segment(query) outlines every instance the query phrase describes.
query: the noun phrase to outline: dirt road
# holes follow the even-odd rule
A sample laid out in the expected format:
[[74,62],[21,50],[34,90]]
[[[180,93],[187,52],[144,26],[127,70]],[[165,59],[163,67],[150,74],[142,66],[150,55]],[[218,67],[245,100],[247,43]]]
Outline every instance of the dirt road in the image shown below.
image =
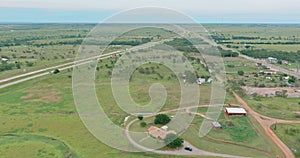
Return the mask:
[[297,78],[298,79],[300,79],[300,72],[292,71],[285,69],[279,66],[276,66],[267,62],[264,60],[260,59],[256,59],[242,54],[238,51],[232,48],[229,48],[223,45],[217,45],[220,47],[224,50],[228,50],[239,53],[239,56],[246,59],[254,62],[263,64],[263,65],[271,67],[274,71],[278,71],[283,72],[283,73],[288,74]]
[[248,114],[252,115],[261,125],[266,133],[284,153],[286,157],[287,158],[295,158],[295,156],[292,152],[277,136],[271,129],[270,126],[275,123],[300,123],[300,121],[292,120],[283,120],[264,116],[258,113],[251,109],[245,101],[235,93],[234,94],[234,95],[240,104],[247,110]]
[[[131,137],[129,131],[130,126],[137,121],[139,120],[137,119],[134,120],[130,122],[126,125],[125,134],[126,137],[133,146],[134,144],[134,146],[142,151],[150,152],[158,154],[171,155],[183,155],[188,156],[186,155],[195,156],[212,156],[216,157],[235,158],[245,158],[241,156],[236,156],[232,155],[224,154],[217,153],[205,151],[197,148],[193,146],[193,145],[186,141],[184,141],[183,146],[188,146],[192,148],[194,150],[192,151],[188,151],[183,149],[183,148],[179,150],[171,150],[173,151],[167,150],[159,150],[147,148],[139,144],[134,140]],[[198,105],[201,106],[203,105]],[[194,106],[197,107],[199,106]]]

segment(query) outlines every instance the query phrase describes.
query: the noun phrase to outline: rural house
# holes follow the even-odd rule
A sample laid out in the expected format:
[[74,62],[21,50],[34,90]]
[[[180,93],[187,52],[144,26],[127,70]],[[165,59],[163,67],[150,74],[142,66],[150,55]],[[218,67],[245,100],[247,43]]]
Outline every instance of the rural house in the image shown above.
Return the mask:
[[163,129],[159,128],[155,126],[150,126],[152,127],[149,127],[147,131],[150,136],[161,140],[165,139],[166,136],[171,133],[176,134],[176,132],[172,130],[173,131],[167,131]]

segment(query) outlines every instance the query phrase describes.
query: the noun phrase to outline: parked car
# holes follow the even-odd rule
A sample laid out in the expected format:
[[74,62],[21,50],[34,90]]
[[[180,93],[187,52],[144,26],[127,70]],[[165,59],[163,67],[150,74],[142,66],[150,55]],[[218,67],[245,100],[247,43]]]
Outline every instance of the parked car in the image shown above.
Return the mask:
[[190,147],[186,147],[183,149],[190,151],[192,151],[192,148]]

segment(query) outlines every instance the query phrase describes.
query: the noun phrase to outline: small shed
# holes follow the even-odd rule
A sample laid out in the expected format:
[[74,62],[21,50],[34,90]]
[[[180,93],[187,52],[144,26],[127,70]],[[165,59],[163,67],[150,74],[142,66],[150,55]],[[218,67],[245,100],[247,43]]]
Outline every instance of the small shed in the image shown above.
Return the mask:
[[212,124],[213,128],[217,129],[221,129],[222,127],[220,123],[216,121],[212,122]]
[[207,81],[207,83],[212,83],[213,79],[211,78],[210,77]]
[[164,125],[166,126],[163,126],[160,128],[166,131],[168,131],[168,126]]
[[10,59],[5,58],[1,58],[1,61],[6,62]]

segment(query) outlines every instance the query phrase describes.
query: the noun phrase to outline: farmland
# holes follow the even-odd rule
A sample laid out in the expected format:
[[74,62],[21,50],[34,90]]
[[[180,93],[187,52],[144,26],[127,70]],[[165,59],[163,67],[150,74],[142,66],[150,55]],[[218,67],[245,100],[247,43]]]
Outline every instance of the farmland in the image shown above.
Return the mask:
[[[77,113],[72,92],[72,67],[55,74],[51,73],[45,76],[7,87],[0,90],[0,152],[5,153],[4,157],[20,157],[16,150],[20,151],[24,157],[100,157],[157,157],[162,158],[171,156],[161,155],[146,152],[138,153],[130,153],[111,148],[98,140],[87,130]],[[58,24],[46,25],[42,24],[30,25],[0,25],[0,56],[9,60],[0,64],[0,80],[27,72],[74,61],[77,52],[83,39],[95,25],[91,24]],[[277,74],[259,73],[267,69],[253,62],[241,57],[236,53],[220,49],[223,59],[228,81],[226,85],[227,93],[225,99],[225,104],[239,104],[231,92],[235,91],[239,93],[252,109],[263,115],[275,118],[291,120],[299,120],[299,98],[286,98],[282,96],[269,97],[248,95],[243,91],[242,86],[257,87],[285,87],[291,84],[298,84],[284,79],[288,75],[278,72]],[[252,116],[228,116],[222,111],[218,121],[222,126],[221,130],[213,129],[203,138],[199,138],[199,129],[204,119],[200,115],[196,115],[190,126],[182,136],[187,141],[197,148],[212,152],[253,157],[267,157],[284,156],[279,149],[264,132]],[[216,42],[239,51],[248,51],[253,54],[254,50],[271,53],[275,51],[282,53],[295,54],[294,60],[298,57],[300,37],[298,25],[226,25],[209,24],[205,26],[211,33]],[[165,104],[160,110],[163,111],[176,109],[180,103],[180,91],[179,80],[170,69],[162,64],[149,62],[137,68],[130,79],[130,94],[135,102],[142,106],[148,103],[152,99],[149,95],[149,89],[153,83],[159,83],[165,87],[168,93]],[[123,128],[124,119],[128,114],[119,107],[114,99],[111,86],[111,77],[115,62],[123,55],[121,54],[97,61],[95,68],[95,81],[97,97],[101,103],[103,109],[112,122]],[[119,28],[107,26],[107,33],[102,40],[112,41],[103,52],[125,51],[136,46],[158,41],[176,36],[174,33],[162,29],[150,28],[139,29],[123,34],[119,39],[113,39],[112,35],[121,32]],[[186,56],[195,70],[196,77],[187,81],[194,83],[196,78],[208,78],[212,77],[207,69],[203,58],[195,48],[187,41],[180,37],[163,43],[174,47],[178,52]],[[295,142],[298,138],[296,134],[285,135],[286,129],[291,133],[289,129],[298,129],[298,125],[284,124],[278,124],[275,133],[292,149],[299,150]],[[211,85],[208,83],[199,85],[200,95],[199,105],[208,104],[211,98]],[[145,132],[146,128],[140,127],[140,122],[132,125],[131,130]],[[203,115],[207,112],[207,107],[200,107],[197,112]],[[298,62],[289,60],[292,66],[296,66]],[[146,123],[153,122],[153,118],[147,118]],[[278,64],[283,67],[290,67],[285,65]],[[131,120],[137,117],[132,116]]]

